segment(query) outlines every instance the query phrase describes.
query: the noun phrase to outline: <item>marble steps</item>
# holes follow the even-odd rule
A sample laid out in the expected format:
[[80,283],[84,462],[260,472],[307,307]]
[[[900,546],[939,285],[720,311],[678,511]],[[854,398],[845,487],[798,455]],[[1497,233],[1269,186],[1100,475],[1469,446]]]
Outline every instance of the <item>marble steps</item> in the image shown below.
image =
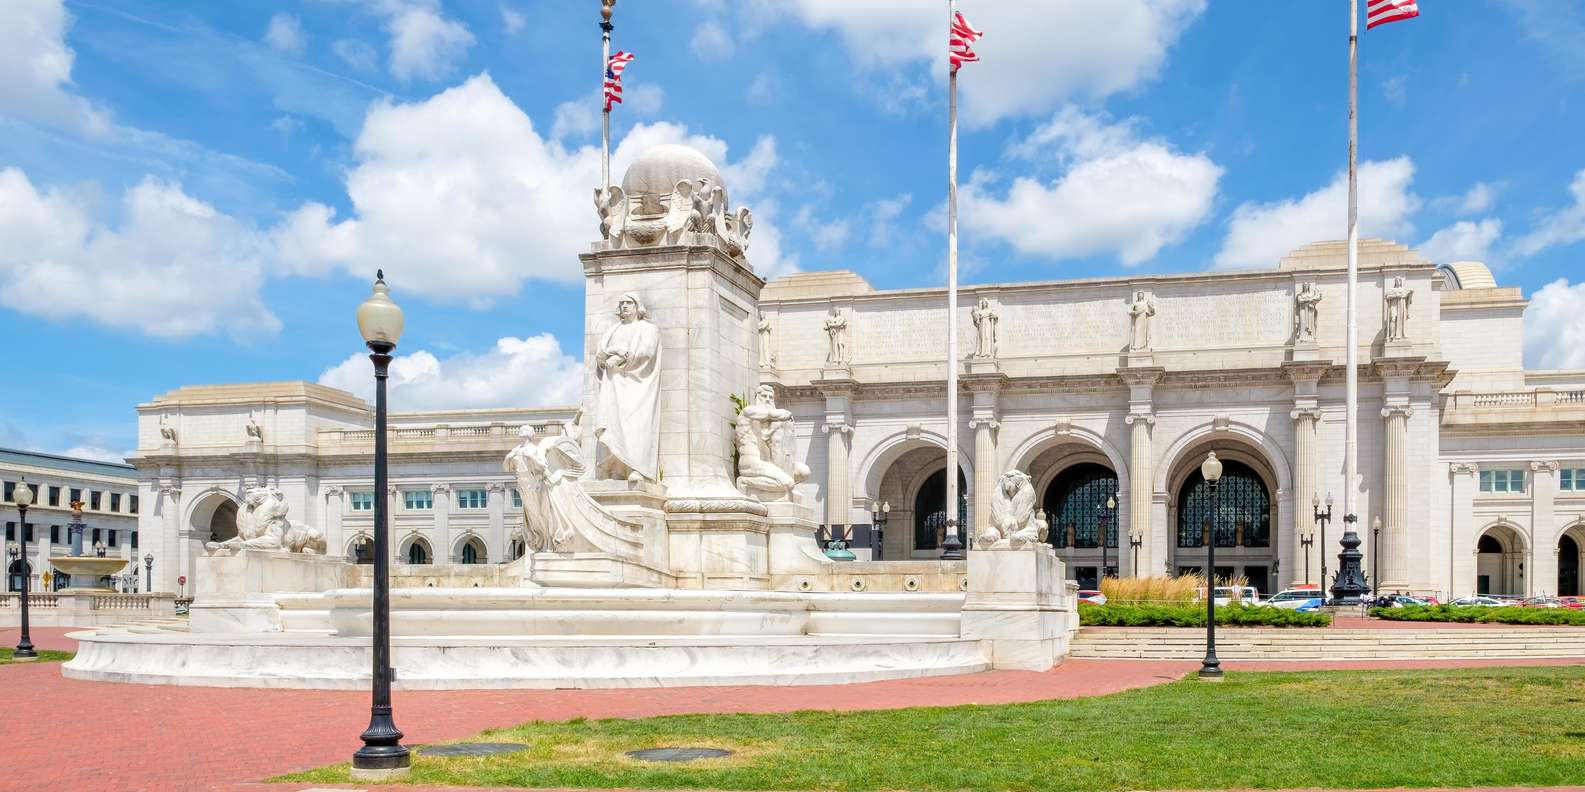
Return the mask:
[[[1226,628],[1217,630],[1217,654],[1221,659],[1308,660],[1421,659],[1536,658],[1585,658],[1585,628],[1538,627],[1526,629],[1472,629],[1452,628],[1419,630],[1345,629],[1298,630]],[[1198,659],[1204,656],[1205,631],[1195,628],[1082,628],[1072,641],[1070,656],[1087,658]]]

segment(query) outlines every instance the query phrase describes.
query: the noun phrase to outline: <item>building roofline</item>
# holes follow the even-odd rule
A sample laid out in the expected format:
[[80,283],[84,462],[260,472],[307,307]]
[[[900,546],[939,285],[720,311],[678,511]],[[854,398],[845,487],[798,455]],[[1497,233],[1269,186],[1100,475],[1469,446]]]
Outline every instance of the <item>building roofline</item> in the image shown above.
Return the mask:
[[95,472],[107,475],[129,475],[135,473],[135,469],[131,464],[108,462],[28,450],[0,447],[0,460],[51,468],[81,472]]

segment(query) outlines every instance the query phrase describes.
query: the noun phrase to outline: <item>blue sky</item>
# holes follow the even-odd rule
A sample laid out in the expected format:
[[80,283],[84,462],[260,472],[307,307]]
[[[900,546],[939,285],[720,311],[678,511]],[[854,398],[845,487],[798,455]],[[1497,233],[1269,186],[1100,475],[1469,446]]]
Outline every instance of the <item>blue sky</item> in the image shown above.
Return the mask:
[[[305,379],[366,391],[368,372],[351,315],[379,266],[409,315],[392,397],[399,409],[568,403],[576,397],[583,287],[575,257],[598,233],[589,195],[598,178],[598,3],[593,0],[217,0],[5,0],[11,21],[0,27],[0,329],[12,364],[0,395],[0,444],[115,458],[135,446],[133,405],[182,384]],[[1190,0],[961,0],[961,10],[987,34],[961,78],[962,252],[966,283],[1272,266],[1285,249],[1343,234],[1347,2],[1284,3],[1253,15],[1247,2]],[[938,0],[621,0],[614,46],[636,53],[613,124],[617,173],[644,146],[675,140],[695,145],[721,164],[734,199],[757,213],[751,260],[762,273],[850,267],[881,288],[931,286],[944,280],[945,3]],[[1585,369],[1585,285],[1577,262],[1585,245],[1585,106],[1577,99],[1585,70],[1585,6],[1542,0],[1422,0],[1422,17],[1364,33],[1361,46],[1362,230],[1420,247],[1433,261],[1478,258],[1534,299],[1527,321],[1529,365]]]

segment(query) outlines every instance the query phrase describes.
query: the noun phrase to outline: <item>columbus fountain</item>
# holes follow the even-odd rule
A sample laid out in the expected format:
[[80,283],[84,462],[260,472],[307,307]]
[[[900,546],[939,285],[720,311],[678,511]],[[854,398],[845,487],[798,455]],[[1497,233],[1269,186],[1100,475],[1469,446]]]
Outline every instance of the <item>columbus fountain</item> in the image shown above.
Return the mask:
[[[774,388],[759,382],[758,298],[764,283],[747,261],[753,214],[728,208],[726,184],[710,160],[683,145],[661,145],[644,152],[617,186],[595,192],[602,238],[580,257],[586,274],[584,407],[557,432],[525,433],[502,463],[518,480],[531,551],[497,567],[460,567],[438,581],[393,575],[390,602],[394,685],[404,689],[614,687],[732,684],[840,683],[1009,668],[1043,670],[1061,661],[1076,626],[1075,591],[1045,536],[1027,475],[1008,470],[992,494],[992,525],[978,526],[967,561],[832,561],[819,548],[813,511],[796,488],[809,474]],[[73,678],[160,684],[361,689],[370,685],[371,583],[369,568],[326,554],[320,531],[291,521],[279,492],[261,487],[246,492],[235,539],[211,545],[198,566],[188,625],[108,628],[76,633],[80,650],[62,672]]]

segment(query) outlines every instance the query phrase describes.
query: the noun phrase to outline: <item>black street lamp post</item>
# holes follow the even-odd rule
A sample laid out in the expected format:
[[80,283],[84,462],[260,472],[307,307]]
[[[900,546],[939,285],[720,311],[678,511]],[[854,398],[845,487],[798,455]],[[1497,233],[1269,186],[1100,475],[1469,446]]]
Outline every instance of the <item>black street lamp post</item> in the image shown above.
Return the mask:
[[386,385],[393,351],[404,326],[401,309],[391,299],[381,271],[377,273],[372,295],[359,306],[356,316],[360,331],[372,353],[376,389],[374,499],[374,557],[372,654],[373,658],[371,720],[361,737],[364,744],[353,756],[352,777],[361,781],[393,779],[406,776],[410,769],[410,752],[401,743],[403,734],[394,723],[391,701],[389,570],[391,559],[387,518],[387,420]]
[[1357,548],[1363,543],[1355,528],[1358,517],[1353,514],[1346,514],[1344,518],[1345,532],[1339,543],[1344,548],[1339,554],[1339,570],[1331,590],[1333,604],[1357,604],[1370,590],[1362,566],[1363,553]]
[[1320,526],[1320,544],[1322,548],[1320,556],[1320,582],[1324,600],[1329,586],[1327,581],[1328,569],[1326,560],[1327,556],[1326,528],[1333,518],[1333,497],[1329,492],[1325,499],[1326,507],[1325,512],[1320,509],[1321,500],[1318,494],[1313,496],[1312,504],[1315,522]]
[[1371,556],[1372,560],[1371,591],[1373,599],[1379,596],[1379,535],[1382,529],[1382,519],[1378,516],[1373,519],[1372,530]]
[[882,560],[884,552],[884,534],[889,518],[890,507],[888,502],[872,502],[872,520],[874,536],[873,547],[873,560]]
[[1140,549],[1143,543],[1143,537],[1137,533],[1131,533],[1129,542],[1131,549],[1131,554],[1133,561],[1133,577],[1138,578],[1138,566]]
[[1223,674],[1215,650],[1215,565],[1214,561],[1215,535],[1219,507],[1217,486],[1224,467],[1212,451],[1201,465],[1202,476],[1209,486],[1210,506],[1209,535],[1207,545],[1207,570],[1206,589],[1207,615],[1206,654],[1199,672],[1199,678],[1209,681],[1221,681]]
[[1305,568],[1305,575],[1304,579],[1306,584],[1310,584],[1310,550],[1314,543],[1314,537],[1313,533],[1305,533],[1300,536],[1300,543],[1304,550]]
[[153,590],[152,583],[152,567],[154,559],[151,553],[145,555],[143,559],[145,568],[145,574],[144,591],[151,594]]
[[19,512],[20,565],[22,569],[20,591],[20,639],[13,655],[14,660],[26,662],[36,660],[37,656],[35,649],[30,639],[29,604],[30,578],[27,559],[27,511],[33,500],[33,492],[24,479],[14,490],[13,500]]

